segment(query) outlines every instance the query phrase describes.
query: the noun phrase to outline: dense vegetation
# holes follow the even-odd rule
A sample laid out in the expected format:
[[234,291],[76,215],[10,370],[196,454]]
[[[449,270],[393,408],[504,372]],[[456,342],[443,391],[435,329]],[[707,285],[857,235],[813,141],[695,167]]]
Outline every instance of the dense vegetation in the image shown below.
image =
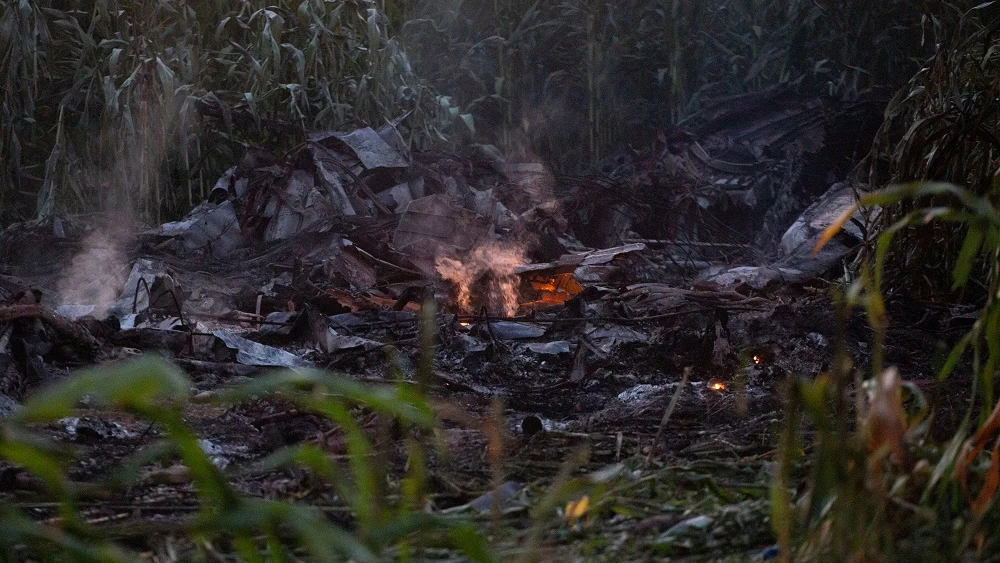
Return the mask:
[[[868,88],[898,87],[920,67],[916,63],[929,49],[932,24],[908,2],[713,1],[645,0],[611,3],[577,0],[549,2],[475,0],[375,2],[371,0],[248,2],[25,0],[6,3],[0,18],[0,73],[3,77],[0,150],[0,224],[62,211],[92,211],[129,205],[149,222],[182,212],[202,198],[220,172],[237,160],[246,144],[292,147],[306,131],[342,127],[359,120],[374,124],[406,115],[407,139],[415,146],[535,154],[561,171],[576,171],[628,143],[639,145],[692,113],[703,97],[750,91],[772,84],[797,81],[811,91],[849,98]],[[942,2],[935,26],[955,18]]]
[[[872,89],[896,93],[864,171],[875,189],[909,181],[938,180],[962,184],[907,184],[871,195],[861,205],[883,205],[882,228],[839,300],[845,319],[853,308],[863,308],[876,336],[872,373],[860,374],[843,357],[826,375],[789,383],[787,417],[771,490],[771,521],[784,558],[897,561],[937,552],[944,559],[989,557],[1000,551],[994,495],[1000,485],[1000,412],[993,410],[1000,345],[998,166],[1000,151],[998,9],[991,3],[792,0],[628,0],[623,2],[494,0],[192,1],[182,0],[21,0],[3,3],[0,23],[0,224],[59,213],[131,208],[139,221],[154,222],[183,213],[204,197],[220,172],[237,162],[245,146],[294,147],[307,131],[399,119],[410,146],[481,154],[531,155],[564,172],[578,171],[627,144],[641,145],[692,115],[703,99],[794,81],[804,90],[847,99]],[[316,558],[406,558],[412,538],[458,549],[471,559],[489,559],[480,536],[460,521],[422,517],[422,442],[413,437],[410,479],[389,503],[365,457],[371,446],[361,434],[352,435],[353,465],[339,473],[316,450],[287,450],[263,465],[302,464],[343,492],[359,524],[351,534],[291,505],[246,500],[225,486],[189,431],[164,405],[191,400],[183,376],[160,364],[142,364],[108,377],[89,374],[33,399],[3,430],[0,454],[40,475],[63,512],[61,526],[40,527],[6,506],[0,540],[12,558],[24,544],[86,560],[126,560],[122,550],[80,522],[61,456],[31,432],[31,423],[59,418],[85,394],[166,427],[169,437],[161,449],[138,458],[107,484],[123,487],[150,456],[179,456],[188,465],[205,506],[203,516],[187,534],[207,541],[224,534],[247,560],[258,560],[262,545],[274,559],[308,551]],[[950,443],[930,440],[921,390],[901,384],[882,364],[886,318],[883,292],[906,287],[923,296],[960,295],[983,308],[973,327],[943,362],[942,377],[970,363],[973,407]],[[276,376],[214,400],[235,402],[252,395],[278,393],[353,430],[351,407],[362,405],[422,435],[435,424],[426,398],[402,388],[370,392],[322,374]],[[564,479],[553,485],[538,512],[566,501],[565,491],[594,487],[596,482]],[[871,409],[850,409],[850,388],[869,378]],[[815,432],[805,448],[798,429],[803,418]]]

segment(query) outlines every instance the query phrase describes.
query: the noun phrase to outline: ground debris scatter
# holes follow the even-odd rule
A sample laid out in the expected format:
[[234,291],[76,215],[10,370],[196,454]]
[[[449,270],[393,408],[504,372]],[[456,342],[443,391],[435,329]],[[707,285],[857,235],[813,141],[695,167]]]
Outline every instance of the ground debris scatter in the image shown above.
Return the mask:
[[[839,333],[827,289],[862,238],[860,215],[818,254],[812,252],[821,234],[866,188],[846,180],[855,152],[844,129],[865,130],[872,110],[862,101],[834,107],[781,90],[707,105],[686,134],[666,139],[659,152],[611,158],[589,177],[561,178],[535,163],[472,162],[450,155],[410,154],[393,126],[311,134],[308,141],[282,157],[254,147],[186,218],[148,229],[129,241],[111,240],[101,218],[61,217],[9,226],[0,237],[0,360],[0,416],[9,416],[36,393],[81,367],[110,364],[144,353],[165,356],[189,375],[193,400],[184,406],[183,419],[197,431],[202,448],[240,492],[259,498],[297,499],[336,510],[338,500],[299,471],[253,472],[248,468],[286,445],[312,444],[337,457],[347,453],[342,429],[275,396],[221,408],[207,399],[278,368],[332,370],[369,386],[398,383],[426,388],[435,401],[441,454],[429,460],[429,503],[434,511],[489,517],[495,506],[514,530],[526,530],[543,490],[566,467],[622,488],[590,548],[595,552],[640,547],[666,556],[739,552],[753,558],[774,543],[765,502],[782,406],[778,386],[790,375],[810,375],[829,370],[839,334],[857,366],[868,363],[873,336],[857,318]],[[143,468],[139,483],[112,497],[85,499],[84,517],[126,538],[164,535],[193,514],[197,501],[188,467],[153,463]],[[129,455],[156,442],[165,430],[107,408],[85,405],[42,431],[77,452],[70,478],[82,486],[103,476]],[[0,494],[42,519],[57,517],[57,507],[34,502],[41,484],[15,466],[0,467]],[[557,559],[560,541],[588,526],[586,505],[566,506],[567,525],[549,534],[539,549]],[[432,376],[421,381],[421,323],[434,323]],[[361,426],[391,452],[402,453],[406,442],[362,415]],[[888,359],[916,379],[924,359],[890,350]],[[915,325],[898,336],[931,354],[934,338]],[[915,315],[919,306],[893,302],[892,315]],[[404,473],[394,453],[388,461],[393,479]],[[755,102],[760,95],[777,101],[770,112]]]

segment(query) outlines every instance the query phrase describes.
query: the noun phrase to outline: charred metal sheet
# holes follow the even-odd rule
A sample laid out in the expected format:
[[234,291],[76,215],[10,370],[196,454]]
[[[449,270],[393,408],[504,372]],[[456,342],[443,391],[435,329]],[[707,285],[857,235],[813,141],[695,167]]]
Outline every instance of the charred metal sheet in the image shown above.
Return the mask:
[[365,127],[347,133],[331,132],[318,134],[311,136],[311,140],[318,141],[334,138],[346,145],[359,159],[366,169],[371,170],[379,168],[405,168],[409,166],[408,159],[387,142],[376,131],[369,127]]

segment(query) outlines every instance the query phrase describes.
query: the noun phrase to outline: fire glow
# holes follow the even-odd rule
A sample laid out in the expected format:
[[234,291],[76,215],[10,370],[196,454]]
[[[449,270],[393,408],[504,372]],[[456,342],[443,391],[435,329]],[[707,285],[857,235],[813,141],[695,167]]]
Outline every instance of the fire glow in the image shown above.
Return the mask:
[[708,385],[711,390],[720,392],[725,390],[726,388],[725,384],[721,382],[715,381],[717,382],[712,382]]
[[538,294],[539,299],[533,302],[533,304],[544,305],[556,305],[564,303],[571,298],[583,291],[583,287],[575,279],[572,272],[567,272],[548,276],[534,276],[528,279],[533,289]]
[[516,314],[520,305],[519,292],[520,279],[515,269],[525,261],[524,251],[520,247],[504,245],[494,242],[488,242],[478,246],[465,255],[457,258],[448,256],[438,256],[435,261],[435,268],[442,278],[453,283],[457,289],[456,304],[461,311],[468,311],[472,310],[473,286],[485,277],[489,277],[489,305],[491,309],[501,310],[505,315],[512,316]]

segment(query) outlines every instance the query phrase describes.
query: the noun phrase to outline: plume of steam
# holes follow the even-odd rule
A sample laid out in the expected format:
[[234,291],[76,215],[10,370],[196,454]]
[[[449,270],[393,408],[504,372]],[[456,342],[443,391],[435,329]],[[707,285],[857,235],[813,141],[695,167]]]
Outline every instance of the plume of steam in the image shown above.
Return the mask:
[[73,258],[69,267],[64,270],[57,284],[57,290],[61,304],[68,305],[94,305],[94,310],[91,314],[97,318],[103,318],[117,299],[126,278],[127,256],[121,245],[122,240],[102,228],[89,233],[82,241],[81,250]]
[[132,104],[127,119],[109,114],[103,116],[99,131],[85,149],[93,154],[87,161],[93,163],[81,170],[82,182],[87,186],[100,188],[89,192],[97,195],[90,203],[105,214],[92,231],[82,240],[80,250],[62,271],[56,289],[61,305],[94,305],[92,315],[97,318],[105,317],[118,298],[128,277],[130,259],[126,251],[133,240],[143,219],[159,219],[163,166],[171,149],[169,142],[175,127],[181,127],[180,135],[186,135],[186,131],[178,123],[184,121],[179,99],[168,88],[161,98],[146,98]]
[[477,282],[489,274],[490,280],[489,291],[491,308],[502,310],[505,315],[515,315],[519,306],[519,278],[515,271],[516,267],[525,263],[524,250],[519,246],[490,241],[479,245],[460,258],[440,255],[435,259],[435,268],[442,278],[453,283],[458,290],[457,303],[460,309],[468,311],[472,304],[472,289]]

